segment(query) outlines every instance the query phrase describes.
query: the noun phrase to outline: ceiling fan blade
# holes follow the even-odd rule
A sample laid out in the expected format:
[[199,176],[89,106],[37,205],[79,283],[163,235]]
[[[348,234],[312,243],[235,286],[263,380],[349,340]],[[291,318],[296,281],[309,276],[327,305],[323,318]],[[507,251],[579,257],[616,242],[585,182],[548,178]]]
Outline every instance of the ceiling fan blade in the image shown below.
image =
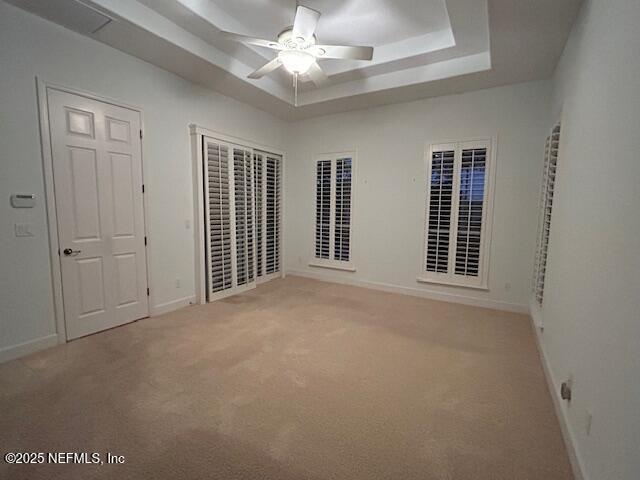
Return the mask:
[[311,66],[307,73],[307,75],[310,79],[317,87],[321,87],[326,86],[329,82],[329,78],[317,62],[314,62]]
[[277,57],[272,60],[255,71],[248,75],[248,78],[254,79],[258,79],[263,77],[263,76],[268,74],[280,67],[282,64],[281,60]]
[[345,59],[362,60],[371,60],[373,56],[374,47],[362,46],[348,46],[326,45],[315,45],[311,48],[314,54],[319,58]]
[[294,39],[299,38],[303,38],[305,42],[313,36],[320,16],[320,12],[314,10],[304,6],[298,6],[294,20],[292,35]]
[[239,42],[247,44],[255,45],[281,51],[282,47],[278,42],[258,38],[247,36],[225,31],[220,31],[221,35],[225,38],[230,40]]

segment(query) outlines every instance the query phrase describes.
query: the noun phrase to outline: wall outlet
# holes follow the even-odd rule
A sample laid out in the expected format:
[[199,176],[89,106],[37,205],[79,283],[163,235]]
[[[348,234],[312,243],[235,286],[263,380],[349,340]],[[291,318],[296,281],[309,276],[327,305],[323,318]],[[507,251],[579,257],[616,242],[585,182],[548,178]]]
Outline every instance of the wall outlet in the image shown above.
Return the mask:
[[181,282],[180,278],[176,278],[175,283],[175,287],[176,289],[180,289],[181,287]]
[[510,282],[506,282],[504,287],[506,292],[509,292],[511,289],[511,284]]
[[185,229],[189,230],[191,227],[191,220],[187,219],[185,221]]

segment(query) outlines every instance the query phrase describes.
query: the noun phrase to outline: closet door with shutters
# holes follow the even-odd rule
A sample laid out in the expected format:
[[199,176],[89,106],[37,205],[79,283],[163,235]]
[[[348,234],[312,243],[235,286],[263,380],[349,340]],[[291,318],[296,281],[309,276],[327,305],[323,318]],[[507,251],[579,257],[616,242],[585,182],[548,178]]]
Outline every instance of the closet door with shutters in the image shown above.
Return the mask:
[[207,300],[212,301],[255,287],[255,267],[253,167],[251,150],[242,147],[203,137],[205,220],[206,244]]

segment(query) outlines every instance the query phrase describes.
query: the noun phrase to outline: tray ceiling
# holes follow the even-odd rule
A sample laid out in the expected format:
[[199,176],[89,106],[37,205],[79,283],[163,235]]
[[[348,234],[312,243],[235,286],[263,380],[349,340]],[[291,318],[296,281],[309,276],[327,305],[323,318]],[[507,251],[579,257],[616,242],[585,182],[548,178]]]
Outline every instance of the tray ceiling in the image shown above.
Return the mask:
[[[288,120],[341,111],[544,78],[552,74],[582,0],[304,0],[299,2],[322,13],[316,33],[320,42],[330,44],[373,45],[375,50],[372,62],[321,60],[321,65],[329,76],[329,84],[319,89],[303,78],[298,108],[294,107],[290,76],[281,70],[259,80],[246,79],[249,73],[275,57],[273,51],[259,47],[250,47],[226,40],[219,34],[220,29],[270,39],[292,23],[296,5],[293,0],[86,0],[9,0],[14,4],[164,68],[186,78],[247,102]],[[87,8],[100,12],[112,19],[96,31],[82,27],[78,19],[88,15]]]

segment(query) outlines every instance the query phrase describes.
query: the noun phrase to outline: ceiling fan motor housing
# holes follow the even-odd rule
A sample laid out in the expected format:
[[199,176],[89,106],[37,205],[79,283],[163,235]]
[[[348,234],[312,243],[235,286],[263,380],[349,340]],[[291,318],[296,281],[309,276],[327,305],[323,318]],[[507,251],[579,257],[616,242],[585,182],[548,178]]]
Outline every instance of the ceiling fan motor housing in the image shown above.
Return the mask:
[[293,35],[293,27],[289,26],[278,34],[278,43],[283,46],[289,49],[305,49],[316,44],[316,38],[313,34],[307,41],[302,37],[295,38]]

